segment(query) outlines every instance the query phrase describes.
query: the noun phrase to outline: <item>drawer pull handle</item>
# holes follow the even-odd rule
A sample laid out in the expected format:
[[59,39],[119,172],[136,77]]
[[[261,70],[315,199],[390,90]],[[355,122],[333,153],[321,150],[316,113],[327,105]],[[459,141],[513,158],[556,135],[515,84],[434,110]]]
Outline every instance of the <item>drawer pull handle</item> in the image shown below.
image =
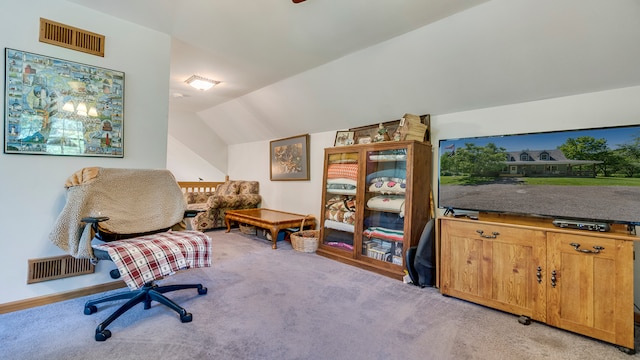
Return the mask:
[[580,249],[580,244],[576,243],[570,243],[569,245],[574,247],[575,250],[579,252],[586,253],[592,253],[597,254],[601,251],[604,250],[604,247],[600,246],[594,246],[592,247],[596,250],[582,249]]
[[484,235],[484,231],[482,230],[476,230],[477,233],[480,234],[481,237],[486,238],[492,239],[497,238],[497,235],[499,235],[499,232],[492,232],[492,235]]

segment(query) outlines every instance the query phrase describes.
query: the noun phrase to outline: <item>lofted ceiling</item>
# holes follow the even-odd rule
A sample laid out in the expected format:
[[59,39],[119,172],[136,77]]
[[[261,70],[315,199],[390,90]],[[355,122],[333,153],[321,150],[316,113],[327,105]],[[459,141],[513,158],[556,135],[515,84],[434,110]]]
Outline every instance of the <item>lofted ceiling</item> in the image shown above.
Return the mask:
[[[289,0],[111,0],[70,0],[73,2],[172,36],[171,67],[171,106],[178,109],[198,112],[346,55],[405,33],[486,1],[477,0],[310,0],[297,4]],[[193,73],[223,82],[215,88],[206,92],[191,89],[183,82]]]
[[[441,114],[623,87],[640,85],[640,2],[636,0],[603,1],[599,0],[327,0],[307,0],[296,4],[290,0],[67,0],[72,2],[170,35],[172,40],[170,72],[170,110],[193,112],[228,145],[359,126],[397,118],[405,112]],[[205,93],[190,89],[184,82],[192,73],[217,80],[222,83]]]
[[[309,0],[296,4],[289,0],[110,0],[69,0],[75,3],[170,35],[172,39],[171,70],[171,106],[175,109],[198,112],[246,94],[281,80],[418,28],[487,1],[483,0]],[[201,92],[190,88],[183,82],[193,73],[223,82],[212,90]]]

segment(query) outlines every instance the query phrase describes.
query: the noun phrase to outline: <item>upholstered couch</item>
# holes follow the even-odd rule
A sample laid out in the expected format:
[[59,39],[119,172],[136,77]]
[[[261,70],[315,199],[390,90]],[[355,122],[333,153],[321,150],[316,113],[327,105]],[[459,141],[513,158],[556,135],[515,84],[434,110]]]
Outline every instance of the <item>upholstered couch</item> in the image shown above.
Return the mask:
[[224,215],[229,210],[255,208],[260,207],[261,199],[259,192],[259,181],[229,180],[217,186],[213,193],[191,193],[184,195],[190,209],[199,209],[204,211],[200,213],[190,220],[190,228],[201,231],[204,231],[225,226]]

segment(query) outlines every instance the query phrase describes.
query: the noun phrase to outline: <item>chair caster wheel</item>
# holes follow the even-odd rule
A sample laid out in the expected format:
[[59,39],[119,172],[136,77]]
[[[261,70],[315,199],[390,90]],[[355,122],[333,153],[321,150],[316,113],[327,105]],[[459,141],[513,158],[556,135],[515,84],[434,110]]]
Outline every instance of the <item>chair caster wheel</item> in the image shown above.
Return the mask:
[[182,323],[184,323],[191,322],[193,318],[192,314],[187,312],[183,315],[180,316],[180,319]]
[[198,289],[198,293],[199,295],[203,295],[207,294],[208,290],[206,287],[203,287]]
[[86,315],[90,315],[97,312],[97,307],[93,305],[89,305],[91,306],[86,306],[84,310],[84,314]]
[[531,323],[531,319],[529,317],[525,316],[520,316],[518,320],[519,323],[523,325],[530,325]]
[[120,273],[118,269],[114,269],[109,272],[111,279],[117,279],[121,277]]
[[105,329],[105,330],[98,332],[96,332],[95,336],[95,340],[98,341],[105,341],[109,338],[110,338],[112,334],[111,334],[110,330]]

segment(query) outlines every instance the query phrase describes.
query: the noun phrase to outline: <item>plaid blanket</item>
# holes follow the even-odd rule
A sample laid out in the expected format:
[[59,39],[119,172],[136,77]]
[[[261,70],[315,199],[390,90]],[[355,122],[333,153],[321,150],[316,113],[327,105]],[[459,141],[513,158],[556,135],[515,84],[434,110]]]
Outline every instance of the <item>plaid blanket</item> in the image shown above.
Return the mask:
[[211,240],[206,234],[196,231],[169,231],[151,235],[93,245],[94,248],[107,251],[109,255],[117,267],[123,279],[129,288],[133,290],[141,288],[144,284],[171,274],[179,270],[197,267],[211,267]]

